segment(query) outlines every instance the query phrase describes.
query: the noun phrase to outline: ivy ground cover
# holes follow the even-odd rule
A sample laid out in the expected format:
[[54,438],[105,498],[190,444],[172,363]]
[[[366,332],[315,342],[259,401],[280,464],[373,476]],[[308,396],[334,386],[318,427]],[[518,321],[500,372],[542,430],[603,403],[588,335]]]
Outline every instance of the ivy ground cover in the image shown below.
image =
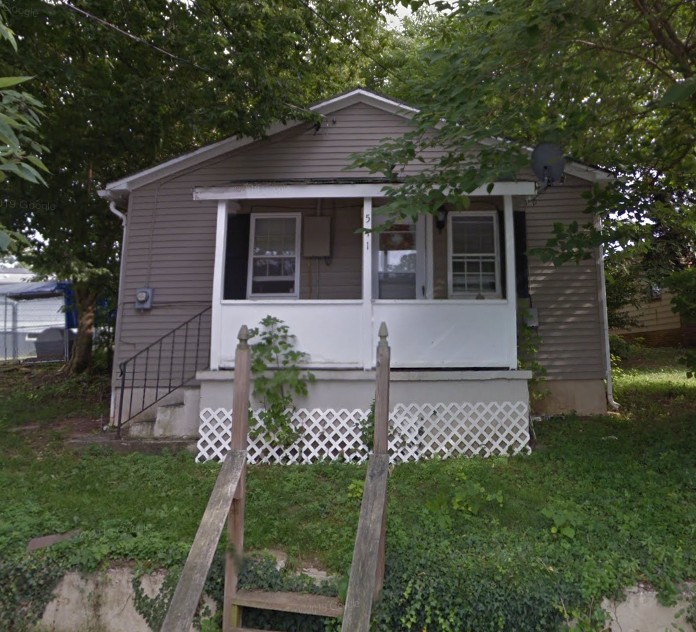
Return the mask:
[[[601,629],[600,600],[640,581],[653,585],[667,603],[677,595],[683,581],[696,579],[696,381],[686,379],[676,360],[676,350],[656,353],[637,351],[616,374],[616,397],[623,405],[619,414],[589,418],[569,416],[534,423],[536,442],[533,455],[508,458],[437,461],[396,466],[390,474],[387,538],[387,579],[373,624],[377,630],[555,630],[572,620],[577,629]],[[12,404],[0,416],[0,629],[16,630],[40,612],[57,577],[68,568],[90,570],[125,561],[141,568],[175,567],[184,560],[219,467],[195,464],[191,455],[116,455],[104,449],[73,453],[62,442],[83,401],[83,417],[104,415],[98,387],[66,382],[52,374],[35,381],[25,370],[0,372],[0,393]],[[251,467],[248,476],[247,544],[249,548],[281,548],[289,554],[291,567],[314,561],[340,576],[348,573],[365,469],[347,464],[320,464],[312,466]],[[25,552],[29,538],[79,529],[78,537],[32,555]],[[59,391],[61,407],[49,405]]]

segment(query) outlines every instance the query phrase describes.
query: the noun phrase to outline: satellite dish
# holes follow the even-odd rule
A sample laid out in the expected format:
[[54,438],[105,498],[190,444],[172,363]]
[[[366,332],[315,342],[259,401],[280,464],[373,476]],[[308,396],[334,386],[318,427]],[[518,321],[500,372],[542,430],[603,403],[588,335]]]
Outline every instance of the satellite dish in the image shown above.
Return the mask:
[[548,186],[556,182],[562,182],[564,178],[564,170],[565,160],[561,148],[554,143],[548,142],[542,142],[536,146],[532,153],[531,161],[533,170],[539,181]]

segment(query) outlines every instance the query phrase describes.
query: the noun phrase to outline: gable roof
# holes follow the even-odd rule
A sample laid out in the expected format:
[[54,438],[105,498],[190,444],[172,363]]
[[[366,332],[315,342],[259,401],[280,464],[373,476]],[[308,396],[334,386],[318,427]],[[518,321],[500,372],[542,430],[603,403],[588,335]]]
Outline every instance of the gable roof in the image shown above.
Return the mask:
[[[103,191],[99,192],[100,196],[111,199],[125,196],[129,192],[136,188],[175,174],[188,168],[250,144],[259,140],[251,137],[230,137],[165,162],[108,184]],[[321,115],[326,115],[358,103],[362,103],[405,118],[411,118],[418,110],[399,102],[359,88],[347,92],[314,105],[308,110]],[[272,136],[306,123],[306,121],[295,120],[285,123],[279,123],[272,126],[266,131],[266,136]]]
[[[259,140],[251,137],[238,137],[234,136],[203,147],[160,164],[107,184],[104,190],[98,192],[101,197],[113,200],[127,197],[130,191],[161,179],[248,145]],[[336,96],[309,107],[310,111],[324,116],[358,103],[368,105],[406,119],[412,118],[419,110],[400,102],[361,88],[357,88]],[[573,162],[568,162],[565,169],[568,174],[593,182],[602,181],[611,178],[608,173],[600,169]],[[275,124],[267,130],[266,136],[272,136],[306,123],[306,121],[293,120],[288,122]]]

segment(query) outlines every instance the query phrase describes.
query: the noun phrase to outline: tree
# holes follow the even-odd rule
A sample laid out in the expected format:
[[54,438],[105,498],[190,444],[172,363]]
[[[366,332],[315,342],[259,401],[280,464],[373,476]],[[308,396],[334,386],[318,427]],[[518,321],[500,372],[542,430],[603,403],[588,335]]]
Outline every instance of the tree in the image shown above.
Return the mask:
[[390,3],[386,0],[328,1],[222,0],[123,2],[96,0],[54,3],[37,0],[15,0],[7,3],[25,51],[21,58],[0,55],[0,69],[35,76],[36,89],[47,109],[43,129],[51,153],[46,161],[51,173],[46,191],[22,183],[5,192],[0,217],[29,238],[32,246],[21,255],[38,271],[73,280],[79,316],[78,334],[69,369],[76,372],[89,367],[97,297],[115,293],[120,225],[96,194],[106,183],[223,137],[238,135],[260,136],[273,121],[310,116],[304,105],[325,95],[349,87],[369,75],[371,62],[357,49],[344,41],[356,42],[362,51],[375,51],[380,44],[382,11]]
[[[0,182],[5,181],[9,175],[37,183],[45,183],[41,174],[46,168],[39,156],[45,148],[36,140],[40,121],[39,114],[42,104],[27,92],[9,89],[28,81],[31,77],[17,76],[0,77]],[[0,2],[0,41],[5,41],[17,54],[17,43],[13,32],[6,24],[4,3]],[[0,222],[0,253],[5,251],[16,235],[7,232]]]
[[[667,270],[684,265],[692,256],[696,213],[696,27],[692,2],[685,0],[538,0],[524,4],[516,0],[462,0],[432,3],[441,13],[437,30],[420,43],[420,63],[429,69],[404,87],[413,102],[421,108],[414,131],[402,141],[391,142],[357,160],[359,164],[398,177],[402,165],[428,146],[445,146],[445,155],[421,175],[406,177],[391,206],[393,213],[415,216],[425,208],[436,209],[445,201],[466,205],[466,195],[476,187],[511,175],[529,163],[528,148],[541,141],[557,141],[573,159],[609,170],[617,177],[612,185],[594,192],[587,209],[604,220],[604,230],[598,235],[591,216],[586,226],[558,226],[553,245],[541,254],[559,263],[584,255],[585,248],[601,241],[630,248],[649,265],[659,263]],[[403,2],[417,8],[427,3]]]

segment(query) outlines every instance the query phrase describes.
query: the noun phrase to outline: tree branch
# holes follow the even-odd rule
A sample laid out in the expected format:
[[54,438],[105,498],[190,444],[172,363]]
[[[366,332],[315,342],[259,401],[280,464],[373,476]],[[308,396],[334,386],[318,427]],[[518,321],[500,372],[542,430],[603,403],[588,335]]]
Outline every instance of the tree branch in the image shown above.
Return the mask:
[[661,16],[650,9],[644,0],[633,0],[636,7],[641,14],[646,18],[649,27],[659,45],[673,57],[685,78],[690,78],[693,74],[693,70],[689,54],[688,48],[685,43],[680,40],[670,23]]
[[675,78],[670,72],[655,61],[647,57],[640,55],[633,51],[626,50],[616,47],[580,39],[571,40],[575,43],[584,45],[594,49],[603,50],[638,59],[653,67],[672,81],[674,82]]

